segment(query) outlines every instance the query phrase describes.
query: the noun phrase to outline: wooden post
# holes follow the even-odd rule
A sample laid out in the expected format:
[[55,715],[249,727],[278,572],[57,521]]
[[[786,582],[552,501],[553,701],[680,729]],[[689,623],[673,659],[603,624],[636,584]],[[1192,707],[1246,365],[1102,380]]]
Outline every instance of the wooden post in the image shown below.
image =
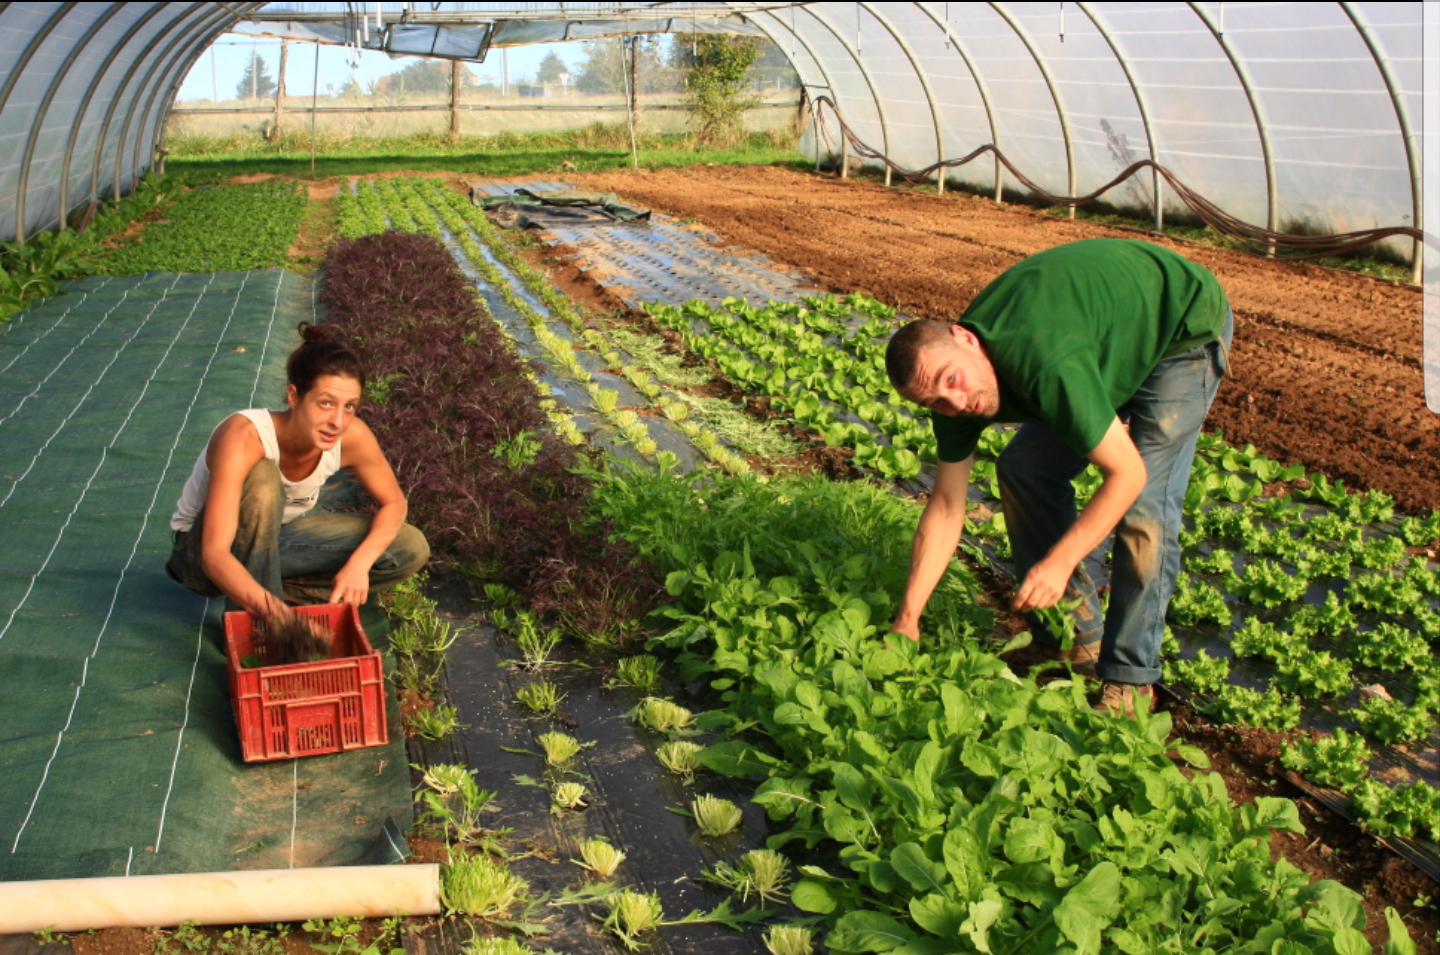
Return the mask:
[[450,83],[451,88],[450,107],[450,137],[452,141],[459,138],[459,94],[461,83],[461,65],[459,60],[452,60]]
[[628,120],[629,134],[632,156],[632,168],[638,168],[638,151],[635,113],[636,107],[635,43],[636,37],[632,34],[627,41],[622,39],[622,69],[626,68],[623,58],[624,51],[628,45],[630,58],[626,75],[628,79]]
[[269,137],[271,141],[278,142],[280,137],[282,121],[283,105],[283,100],[286,93],[286,73],[288,58],[288,40],[282,39],[281,52],[280,57],[272,127]]
[[310,141],[310,169],[312,176],[315,172],[316,156],[316,123],[318,112],[318,80],[320,49],[320,44],[316,42],[315,49],[314,74],[313,78]]

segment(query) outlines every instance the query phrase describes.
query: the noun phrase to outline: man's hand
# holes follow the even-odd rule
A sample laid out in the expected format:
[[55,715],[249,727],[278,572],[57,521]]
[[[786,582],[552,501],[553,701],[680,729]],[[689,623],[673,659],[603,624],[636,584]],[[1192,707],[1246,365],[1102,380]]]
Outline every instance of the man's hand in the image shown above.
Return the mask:
[[1038,609],[1054,606],[1063,596],[1072,573],[1073,569],[1046,559],[1030,569],[1013,599],[1012,607],[1018,612],[1023,613]]
[[919,641],[919,619],[929,598],[954,556],[964,524],[972,456],[961,462],[942,462],[938,464],[934,488],[918,524],[912,548],[911,560],[907,584],[891,631],[905,634],[912,641]]
[[892,624],[890,628],[890,632],[901,633],[912,641],[918,642],[920,638],[918,620],[905,617],[899,617]]
[[358,606],[363,605],[368,597],[369,581],[369,566],[357,566],[353,558],[336,574],[333,589],[329,599],[330,603],[352,603]]
[[1053,606],[1060,600],[1075,568],[1111,533],[1145,486],[1147,475],[1144,461],[1117,417],[1100,443],[1087,457],[1101,471],[1103,483],[1075,521],[1044,558],[1027,573],[1013,601],[1014,608],[1022,613]]

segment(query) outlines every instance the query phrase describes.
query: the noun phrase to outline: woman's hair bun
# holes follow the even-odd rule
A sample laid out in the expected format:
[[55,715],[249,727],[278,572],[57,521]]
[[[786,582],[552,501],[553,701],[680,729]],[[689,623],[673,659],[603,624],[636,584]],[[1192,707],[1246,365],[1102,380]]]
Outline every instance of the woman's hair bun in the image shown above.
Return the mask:
[[335,326],[302,322],[297,327],[303,343],[291,354],[287,364],[287,378],[301,396],[308,393],[320,375],[334,375],[353,378],[360,383],[363,391],[367,379],[360,358],[348,347],[343,335]]
[[338,331],[331,326],[323,324],[314,324],[302,321],[299,325],[299,332],[305,345],[323,344],[333,342],[342,343],[342,339]]

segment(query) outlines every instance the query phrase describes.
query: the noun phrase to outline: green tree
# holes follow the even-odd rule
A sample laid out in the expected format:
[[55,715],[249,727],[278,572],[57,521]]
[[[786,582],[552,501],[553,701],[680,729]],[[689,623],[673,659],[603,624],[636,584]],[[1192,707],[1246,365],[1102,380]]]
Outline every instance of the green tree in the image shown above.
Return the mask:
[[241,79],[236,88],[236,97],[242,99],[272,97],[278,86],[270,73],[263,57],[254,54],[247,62]]
[[[434,59],[418,59],[390,76],[383,89],[391,94],[448,92],[450,88],[451,65],[449,61]],[[468,68],[462,67],[460,77],[462,88],[475,85],[475,76]]]
[[[607,37],[585,42],[584,58],[577,68],[574,85],[582,92],[591,94],[622,93],[626,88],[625,70],[628,66],[628,55],[622,47],[630,38]],[[635,36],[637,90],[642,94],[664,91],[667,80],[659,37],[654,35]]]
[[539,64],[536,79],[537,85],[560,85],[560,75],[569,71],[564,61],[553,51],[549,51]]
[[681,34],[676,37],[671,64],[685,71],[685,90],[691,104],[691,122],[696,145],[728,145],[742,137],[744,112],[758,101],[759,96],[748,91],[750,69],[761,56],[761,43],[757,38],[724,34]]

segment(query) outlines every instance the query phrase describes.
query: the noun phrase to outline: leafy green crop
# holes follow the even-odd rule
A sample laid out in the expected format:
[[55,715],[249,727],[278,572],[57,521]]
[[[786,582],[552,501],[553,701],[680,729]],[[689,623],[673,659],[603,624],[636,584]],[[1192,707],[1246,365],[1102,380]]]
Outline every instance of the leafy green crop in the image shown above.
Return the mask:
[[1240,599],[1259,606],[1274,608],[1303,596],[1309,585],[1309,580],[1303,576],[1289,574],[1283,567],[1269,560],[1252,560],[1238,573],[1229,574],[1226,581],[1227,588]]
[[1416,670],[1432,661],[1432,652],[1427,640],[1421,635],[1391,622],[1381,622],[1373,630],[1354,632],[1349,649],[1355,660],[1362,665],[1389,671],[1407,671]]
[[[1093,711],[1078,683],[1017,680],[987,648],[989,618],[974,606],[975,583],[952,569],[926,618],[920,644],[883,633],[904,584],[906,554],[919,509],[866,485],[790,480],[708,480],[620,469],[600,479],[597,510],[668,574],[668,630],[656,640],[677,652],[683,681],[706,677],[725,703],[706,723],[726,737],[708,746],[706,764],[717,772],[762,779],[754,797],[772,819],[772,850],[794,842],[832,847],[835,864],[800,866],[791,897],[797,907],[824,919],[831,952],[1194,952],[1351,951],[1365,922],[1358,896],[1332,882],[1313,885],[1288,862],[1269,860],[1268,831],[1303,829],[1293,803],[1268,797],[1234,808],[1218,776],[1181,774],[1168,753],[1204,765],[1200,751],[1171,744],[1166,713],[1114,718]],[[1298,717],[1298,705],[1276,699],[1271,708]]]
[[1222,688],[1204,709],[1221,722],[1258,727],[1276,731],[1293,729],[1298,726],[1301,714],[1301,704],[1297,698],[1288,699],[1274,688],[1261,692],[1243,686],[1229,685]]
[[1431,840],[1440,840],[1440,792],[1420,779],[1406,787],[1392,788],[1368,778],[1358,784],[1352,798],[1352,805],[1364,828],[1382,837],[1408,837],[1424,831]]
[[1200,649],[1193,660],[1181,660],[1165,663],[1165,679],[1178,681],[1197,692],[1211,694],[1215,693],[1228,684],[1230,673],[1230,661],[1224,657],[1212,658],[1205,649]]
[[1306,647],[1291,647],[1289,654],[1275,661],[1277,669],[1272,684],[1281,691],[1292,693],[1307,699],[1323,696],[1336,696],[1348,694],[1353,685],[1351,664],[1346,660],[1338,658],[1327,651],[1313,651]]
[[1337,728],[1333,736],[1323,736],[1313,740],[1303,739],[1294,744],[1286,744],[1282,747],[1281,762],[1287,768],[1302,774],[1316,784],[1348,792],[1353,791],[1369,774],[1370,750],[1363,737],[1350,733],[1343,728]]
[[1225,627],[1231,623],[1232,614],[1222,592],[1216,587],[1182,573],[1177,580],[1177,586],[1169,607],[1170,617],[1174,622],[1190,626],[1207,620]]
[[97,271],[114,275],[137,274],[153,270],[176,272],[237,271],[283,265],[307,207],[308,197],[300,183],[263,183],[239,186],[200,187],[185,193],[164,211],[169,218],[148,223],[141,236],[98,261]]
[[1434,714],[1424,707],[1408,705],[1398,700],[1378,698],[1367,700],[1352,712],[1366,732],[1383,742],[1392,744],[1419,740],[1428,737],[1435,724]]

